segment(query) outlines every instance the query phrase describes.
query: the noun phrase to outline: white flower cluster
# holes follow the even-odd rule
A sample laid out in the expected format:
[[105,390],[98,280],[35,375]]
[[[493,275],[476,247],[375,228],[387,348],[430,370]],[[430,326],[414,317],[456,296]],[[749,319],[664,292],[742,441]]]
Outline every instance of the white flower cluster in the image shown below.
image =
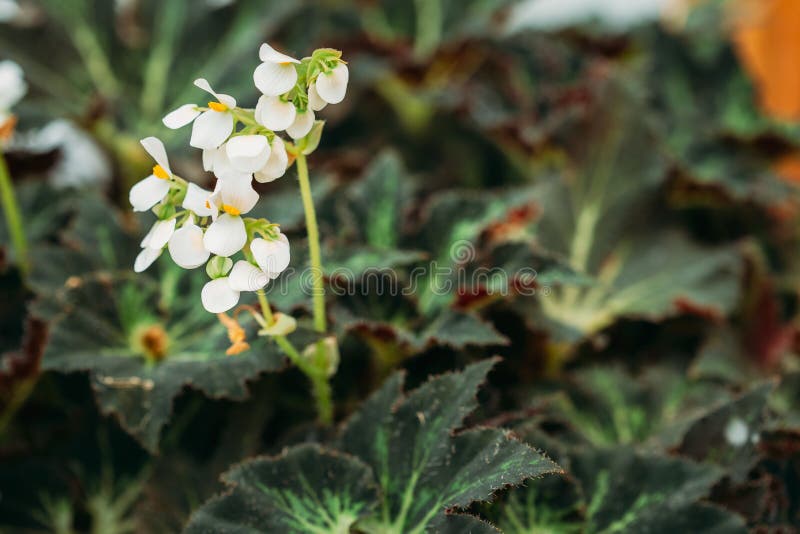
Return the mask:
[[[215,92],[205,79],[197,79],[194,84],[215,97],[205,106],[185,104],[164,117],[163,124],[174,130],[192,123],[191,146],[201,149],[204,169],[215,174],[217,181],[214,191],[208,191],[173,174],[163,143],[153,136],[140,141],[156,162],[151,175],[134,185],[130,192],[130,201],[135,211],[153,210],[158,219],[141,243],[142,250],[135,261],[134,270],[140,272],[148,268],[166,248],[175,263],[188,270],[205,265],[211,279],[200,292],[203,305],[211,313],[222,313],[236,306],[241,292],[262,289],[288,267],[290,260],[289,242],[276,225],[266,220],[242,217],[254,208],[259,198],[251,181],[269,182],[282,177],[300,150],[293,144],[304,139],[315,129],[315,111],[343,100],[350,74],[338,50],[317,49],[312,56],[297,60],[263,44],[260,50],[261,63],[253,74],[256,87],[263,93],[255,109],[240,108],[232,96]],[[284,140],[277,134],[284,130],[292,140]],[[230,258],[240,252],[244,258],[234,262]]]

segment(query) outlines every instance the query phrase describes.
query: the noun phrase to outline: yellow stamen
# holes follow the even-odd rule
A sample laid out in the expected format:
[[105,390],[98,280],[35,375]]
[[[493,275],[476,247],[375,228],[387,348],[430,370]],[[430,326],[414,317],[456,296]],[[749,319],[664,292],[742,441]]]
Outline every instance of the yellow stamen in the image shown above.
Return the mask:
[[233,206],[224,204],[222,206],[222,210],[226,212],[228,214],[234,216],[239,216],[242,212],[237,208]]
[[229,110],[228,106],[220,102],[208,102],[208,107],[213,110],[219,112],[223,112]]
[[153,168],[153,175],[154,175],[158,178],[165,180],[169,180],[170,178],[169,174],[166,171],[163,167],[159,165],[155,165]]

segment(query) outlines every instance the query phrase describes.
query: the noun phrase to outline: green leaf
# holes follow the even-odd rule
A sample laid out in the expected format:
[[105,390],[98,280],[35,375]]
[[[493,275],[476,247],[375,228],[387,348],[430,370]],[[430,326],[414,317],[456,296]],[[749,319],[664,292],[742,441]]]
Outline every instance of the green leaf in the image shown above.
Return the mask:
[[43,368],[62,372],[89,371],[92,386],[102,412],[115,414],[124,428],[151,450],[156,450],[161,430],[169,418],[174,400],[185,387],[193,387],[213,397],[241,400],[247,397],[247,382],[264,372],[280,370],[284,365],[284,358],[276,346],[254,337],[256,325],[250,320],[243,323],[254,346],[243,354],[231,357],[224,355],[229,343],[225,329],[213,314],[207,313],[199,303],[199,290],[206,276],[194,272],[178,291],[179,297],[167,308],[162,307],[167,288],[155,287],[146,276],[82,282],[66,294],[70,306],[56,318],[44,357]]
[[339,441],[341,449],[363,459],[372,467],[383,493],[384,502],[379,513],[362,521],[362,528],[376,532],[422,532],[431,527],[431,522],[442,521],[446,508],[464,507],[474,501],[489,499],[495,491],[507,485],[516,484],[527,478],[558,472],[558,466],[505,433],[494,429],[478,429],[452,434],[475,407],[475,392],[495,360],[488,360],[468,367],[462,373],[446,374],[431,380],[405,398],[399,397],[402,380],[397,376],[390,379],[347,424]]
[[775,382],[766,382],[752,388],[740,397],[716,407],[695,421],[685,434],[678,449],[681,454],[699,461],[714,463],[724,468],[734,481],[743,482],[751,469],[761,456],[758,446],[760,434],[767,421],[766,416],[768,398],[775,389]]
[[570,455],[570,473],[579,487],[572,490],[562,484],[542,493],[537,487],[512,489],[501,505],[497,504],[490,511],[509,534],[522,534],[541,530],[563,534],[579,533],[602,534],[637,532],[664,534],[675,532],[710,532],[720,534],[743,534],[747,531],[741,518],[722,509],[703,503],[703,499],[722,475],[720,471],[712,467],[677,458],[640,454],[623,447],[605,450],[578,450]]
[[729,397],[724,388],[709,383],[689,381],[682,372],[665,366],[650,367],[637,374],[630,373],[618,366],[596,366],[577,370],[568,379],[553,386],[553,391],[543,391],[534,398],[533,405],[545,421],[558,422],[563,428],[561,440],[572,443],[586,442],[596,446],[610,446],[620,444],[641,444],[662,449],[677,445],[689,427],[700,417],[708,413],[709,405]]
[[573,459],[570,470],[580,481],[587,499],[587,533],[634,532],[653,532],[657,533],[680,532],[746,532],[743,522],[730,514],[696,503],[708,494],[711,488],[721,476],[719,471],[711,467],[675,458],[639,455],[625,448],[605,451],[589,451],[577,454]]
[[187,534],[263,532],[279,532],[289,534],[347,534],[355,522],[370,512],[378,503],[378,491],[373,481],[370,468],[356,458],[336,452],[328,451],[314,445],[301,445],[290,449],[278,457],[249,460],[227,471],[222,478],[229,487],[228,492],[211,500],[193,515],[185,531]]
[[[722,24],[724,13],[720,2],[710,2],[693,10],[685,30],[678,34],[653,31],[645,36],[645,44],[653,49],[648,83],[652,90],[656,104],[653,109],[661,122],[666,148],[680,169],[683,180],[691,181],[696,192],[698,185],[735,201],[753,200],[769,204],[781,201],[793,190],[770,169],[777,153],[764,149],[761,140],[782,145],[783,151],[797,144],[799,130],[795,124],[781,122],[770,119],[759,110],[756,92],[735,54],[734,45],[726,36],[729,29]],[[692,202],[698,198],[696,194],[681,200]]]
[[[704,247],[694,244],[681,233],[664,227],[657,209],[658,189],[667,174],[664,158],[652,146],[658,142],[649,121],[645,119],[643,97],[635,85],[614,80],[597,89],[596,101],[581,120],[565,128],[563,134],[568,158],[558,178],[544,181],[536,194],[538,205],[543,212],[536,236],[542,247],[564,256],[574,270],[591,276],[597,282],[588,287],[557,287],[535,303],[526,298],[518,303],[524,313],[536,313],[531,307],[539,304],[542,320],[551,322],[551,329],[570,342],[598,332],[622,317],[635,317],[656,320],[688,311],[699,311],[704,315],[723,316],[734,307],[738,297],[742,263],[737,250],[731,247]],[[576,139],[574,131],[583,131]]]

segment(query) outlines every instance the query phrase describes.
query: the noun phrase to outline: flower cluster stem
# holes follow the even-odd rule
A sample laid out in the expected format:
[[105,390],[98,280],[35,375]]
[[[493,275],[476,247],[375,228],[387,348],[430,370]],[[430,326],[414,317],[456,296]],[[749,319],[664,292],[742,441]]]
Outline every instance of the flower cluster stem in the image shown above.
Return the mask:
[[[315,365],[302,356],[290,341],[284,336],[274,336],[275,341],[292,362],[296,366],[309,378],[316,403],[318,417],[321,423],[328,425],[333,422],[333,407],[331,390],[327,375],[322,367]],[[258,290],[256,294],[267,326],[274,324],[275,320],[264,290]]]
[[[318,332],[324,334],[327,330],[324,284],[319,233],[315,208],[311,191],[308,167],[305,155],[302,151],[297,154],[296,163],[299,183],[305,216],[308,237],[310,261],[313,279],[313,289],[312,293],[314,329]],[[333,413],[332,396],[328,373],[328,366],[324,341],[320,340],[317,344],[316,357],[312,365],[313,372],[308,375],[311,380],[321,423],[330,424],[333,420]]]
[[19,207],[12,182],[11,177],[2,152],[0,152],[0,201],[2,204],[9,233],[16,256],[18,265],[23,277],[26,277],[30,269],[27,241],[22,223]]
[[325,305],[324,285],[319,234],[315,209],[311,192],[308,168],[305,155],[299,152],[296,161],[301,194],[305,215],[308,236],[310,260],[313,278],[313,316],[315,329],[321,333],[325,333],[327,329]]

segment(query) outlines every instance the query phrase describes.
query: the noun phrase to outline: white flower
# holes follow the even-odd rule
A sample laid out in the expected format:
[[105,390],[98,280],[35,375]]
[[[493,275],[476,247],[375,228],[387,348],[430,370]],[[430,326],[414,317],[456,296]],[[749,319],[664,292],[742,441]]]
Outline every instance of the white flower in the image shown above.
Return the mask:
[[147,211],[161,201],[169,192],[173,175],[169,163],[163,143],[157,137],[149,137],[139,141],[144,148],[156,162],[151,175],[134,185],[129,192],[129,199],[134,211]]
[[168,248],[170,255],[175,263],[181,267],[187,269],[194,269],[204,264],[208,259],[210,254],[205,248],[203,242],[203,230],[195,224],[192,217],[179,229],[173,233],[168,243]]
[[134,261],[134,271],[138,273],[147,269],[161,254],[165,245],[168,243],[174,232],[176,223],[175,218],[172,219],[156,221],[140,243],[142,250]]
[[261,183],[270,182],[284,175],[288,166],[288,154],[283,141],[280,137],[275,136],[271,144],[271,149],[269,158],[264,166],[254,174],[255,180]]
[[308,88],[308,104],[311,109],[315,111],[320,111],[326,107],[328,103],[321,98],[316,88],[316,84],[311,84]]
[[193,183],[189,183],[187,189],[182,205],[183,208],[191,211],[199,217],[215,216],[217,213],[217,209],[211,202],[212,193],[200,187]]
[[232,165],[227,153],[227,143],[225,143],[216,148],[208,149],[204,149],[202,153],[203,164],[204,170],[215,173],[217,176],[237,172]]
[[304,112],[298,112],[295,120],[291,126],[285,130],[295,140],[303,138],[310,132],[313,127],[315,119],[315,115],[313,110],[309,108]]
[[250,249],[256,262],[261,270],[271,279],[275,279],[289,266],[290,260],[290,248],[288,239],[285,235],[281,233],[276,240],[268,240],[260,238],[253,239],[250,245]]
[[228,276],[229,287],[234,291],[256,291],[265,287],[270,281],[275,278],[288,267],[290,260],[289,243],[285,235],[280,234],[277,240],[267,240],[260,238],[254,239],[251,243],[251,251],[258,265],[254,265],[248,261],[244,260],[237,261]]
[[180,128],[194,121],[190,143],[193,147],[203,149],[211,149],[219,147],[232,133],[234,125],[234,119],[232,111],[236,106],[236,100],[229,95],[216,93],[211,87],[207,80],[202,78],[195,80],[194,85],[213,95],[217,101],[208,102],[208,110],[204,111],[194,104],[186,104],[167,114],[163,119],[164,125],[172,129]]
[[229,283],[232,289],[240,291],[256,291],[265,287],[270,282],[270,276],[258,267],[244,260],[239,260],[233,267],[229,275]]
[[211,197],[211,201],[222,213],[207,229],[203,240],[205,248],[210,252],[219,256],[229,257],[242,249],[247,240],[246,230],[241,215],[251,211],[260,197],[252,186],[252,176],[248,174],[229,174],[221,176],[218,184],[219,188]]
[[226,153],[231,165],[236,171],[246,173],[253,173],[260,170],[267,163],[271,151],[268,139],[262,135],[242,135],[231,138],[226,144]]
[[349,79],[349,70],[346,64],[340,62],[331,72],[318,74],[315,87],[318,96],[324,101],[331,104],[339,103],[344,99]]
[[228,276],[212,280],[206,283],[201,291],[201,300],[203,305],[206,310],[212,313],[223,313],[231,309],[238,303],[240,292],[232,288],[229,282]]
[[0,61],[0,125],[8,118],[11,108],[18,103],[27,92],[28,86],[24,79],[24,74],[22,68],[15,62],[8,60]]
[[301,63],[298,60],[275,50],[269,45],[265,43],[260,46],[259,55],[262,62],[255,70],[253,76],[255,86],[266,96],[278,96],[291,90],[296,84],[298,77],[297,71],[294,65]]
[[258,100],[255,110],[255,118],[258,123],[267,128],[273,131],[279,131],[284,130],[292,125],[296,117],[297,111],[293,103],[285,101],[278,96],[262,96]]

